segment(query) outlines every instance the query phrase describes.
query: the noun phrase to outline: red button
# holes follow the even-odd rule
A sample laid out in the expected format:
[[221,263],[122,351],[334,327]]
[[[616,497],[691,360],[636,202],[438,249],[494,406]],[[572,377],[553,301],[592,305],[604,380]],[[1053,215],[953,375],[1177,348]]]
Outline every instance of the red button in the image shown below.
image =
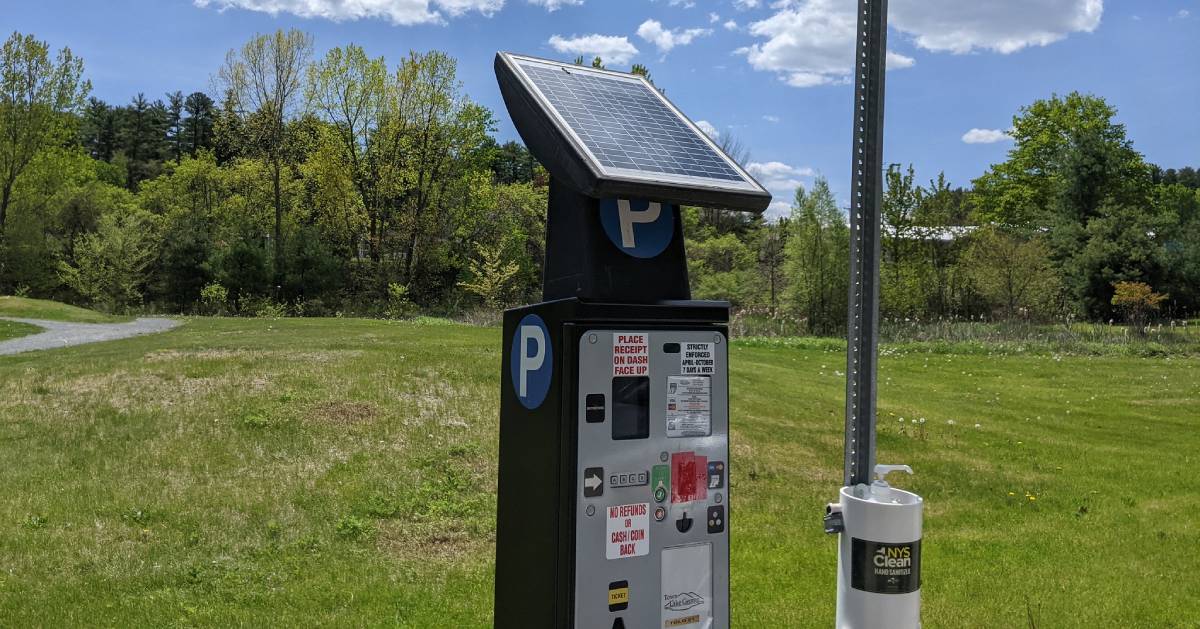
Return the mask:
[[697,456],[691,451],[674,453],[671,459],[672,503],[682,503],[705,499],[707,495],[707,456]]

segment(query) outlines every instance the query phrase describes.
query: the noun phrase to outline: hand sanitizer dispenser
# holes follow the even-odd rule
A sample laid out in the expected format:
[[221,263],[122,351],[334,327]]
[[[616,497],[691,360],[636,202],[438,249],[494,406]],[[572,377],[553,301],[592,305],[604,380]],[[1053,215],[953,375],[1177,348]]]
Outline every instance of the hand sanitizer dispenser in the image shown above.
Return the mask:
[[875,465],[875,480],[869,485],[861,484],[840,489],[840,502],[827,505],[826,533],[839,533],[837,629],[916,629],[920,627],[920,555],[923,500],[917,494],[891,487],[886,481],[887,474],[898,471],[914,473],[908,465]]

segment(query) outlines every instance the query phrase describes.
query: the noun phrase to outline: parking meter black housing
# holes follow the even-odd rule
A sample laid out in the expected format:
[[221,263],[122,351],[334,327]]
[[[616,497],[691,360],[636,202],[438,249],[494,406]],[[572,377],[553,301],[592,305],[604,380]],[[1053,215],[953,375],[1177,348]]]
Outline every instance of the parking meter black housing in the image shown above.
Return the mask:
[[[660,92],[641,76],[567,64],[499,52],[495,59],[495,70],[502,95],[514,125],[532,154],[542,163],[552,176],[584,195],[594,198],[637,198],[672,203],[762,213],[768,206],[772,197],[759,183],[726,154]],[[690,172],[674,163],[667,169],[645,168],[642,163],[616,168],[612,162],[597,156],[525,70],[553,70],[575,78],[602,78],[662,113],[664,122],[671,126],[671,136],[695,148],[690,153],[677,153],[681,158],[706,160],[718,176],[708,176],[703,169]],[[654,119],[634,119],[622,120],[627,125],[654,125]],[[602,108],[609,105],[605,102],[591,101],[587,106]],[[653,128],[637,129],[640,138],[652,133]]]
[[597,629],[700,626],[729,629],[730,486],[726,482],[729,458],[728,302],[691,301],[680,206],[684,204],[760,212],[770,204],[770,195],[642,77],[500,53],[495,65],[500,88],[514,123],[530,150],[550,172],[542,303],[509,310],[504,315],[499,435],[494,624],[499,629]]

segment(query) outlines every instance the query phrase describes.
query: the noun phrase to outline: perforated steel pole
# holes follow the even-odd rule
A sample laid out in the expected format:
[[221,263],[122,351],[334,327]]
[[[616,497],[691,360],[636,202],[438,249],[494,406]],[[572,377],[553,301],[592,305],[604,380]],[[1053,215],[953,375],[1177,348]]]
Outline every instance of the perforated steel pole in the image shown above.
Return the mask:
[[879,306],[879,277],[881,209],[887,14],[887,0],[858,0],[855,66],[854,117],[851,206],[849,212],[850,234],[850,266],[844,484],[848,486],[870,482],[875,460],[876,397]]

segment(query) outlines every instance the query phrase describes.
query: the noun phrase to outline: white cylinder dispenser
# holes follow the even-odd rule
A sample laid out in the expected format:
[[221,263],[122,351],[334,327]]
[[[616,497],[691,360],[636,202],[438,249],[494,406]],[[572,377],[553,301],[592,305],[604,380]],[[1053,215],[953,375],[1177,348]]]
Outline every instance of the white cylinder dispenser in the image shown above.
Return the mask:
[[826,533],[839,533],[837,601],[836,629],[920,629],[920,556],[923,499],[918,495],[888,486],[886,474],[896,471],[913,472],[908,465],[875,465],[875,480],[869,485],[863,484],[840,488],[840,502],[827,505]]

